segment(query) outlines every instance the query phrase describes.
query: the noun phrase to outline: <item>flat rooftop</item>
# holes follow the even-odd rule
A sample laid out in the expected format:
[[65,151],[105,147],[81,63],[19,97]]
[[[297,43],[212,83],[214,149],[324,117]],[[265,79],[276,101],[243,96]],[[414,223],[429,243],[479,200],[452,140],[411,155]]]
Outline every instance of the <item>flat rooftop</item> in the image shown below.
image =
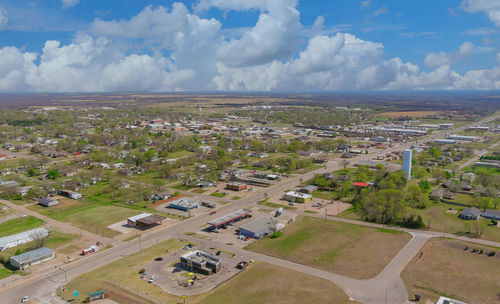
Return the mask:
[[229,214],[210,221],[208,223],[211,225],[217,226],[223,223],[229,222],[233,220],[238,219],[245,216],[246,215],[250,214],[252,211],[248,209],[242,209],[235,212]]
[[172,201],[171,200],[170,205],[175,205],[186,208],[187,209],[191,209],[199,207],[202,204],[199,202],[197,202],[185,199],[180,199],[178,200]]

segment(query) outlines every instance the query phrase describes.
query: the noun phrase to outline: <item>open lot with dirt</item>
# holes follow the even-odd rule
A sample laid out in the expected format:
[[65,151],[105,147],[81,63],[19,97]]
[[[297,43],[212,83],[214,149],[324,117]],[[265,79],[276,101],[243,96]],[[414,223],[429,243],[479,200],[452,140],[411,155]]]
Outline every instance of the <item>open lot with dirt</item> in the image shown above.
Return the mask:
[[[470,304],[491,303],[500,303],[500,281],[499,277],[500,261],[500,248],[486,247],[455,240],[432,239],[428,241],[421,251],[405,269],[401,275],[407,287],[409,296],[415,293],[420,293],[425,300],[435,301],[443,294]],[[496,256],[488,256],[484,253],[494,251]],[[477,252],[470,252],[476,248]]]
[[332,221],[328,221],[318,218],[304,216],[299,218],[293,223],[284,228],[282,236],[277,238],[267,238],[249,245],[246,249],[281,258],[355,278],[362,279],[370,278],[378,274],[411,238],[409,234],[397,231],[385,229],[378,229]]

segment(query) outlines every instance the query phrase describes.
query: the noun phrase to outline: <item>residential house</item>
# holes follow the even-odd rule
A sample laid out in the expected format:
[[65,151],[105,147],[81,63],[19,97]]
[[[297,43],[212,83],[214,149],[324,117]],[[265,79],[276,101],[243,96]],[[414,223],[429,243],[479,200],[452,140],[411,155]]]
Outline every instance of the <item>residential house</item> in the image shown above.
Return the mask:
[[478,208],[474,207],[469,207],[465,209],[460,213],[459,217],[465,220],[477,220],[480,215],[481,215],[481,211]]

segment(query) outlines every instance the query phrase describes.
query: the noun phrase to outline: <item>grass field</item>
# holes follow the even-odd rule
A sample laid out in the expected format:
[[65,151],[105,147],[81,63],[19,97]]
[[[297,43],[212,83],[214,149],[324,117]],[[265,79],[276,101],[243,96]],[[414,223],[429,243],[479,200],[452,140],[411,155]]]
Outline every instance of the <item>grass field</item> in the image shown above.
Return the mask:
[[[474,233],[475,225],[481,225],[483,232],[480,238],[500,242],[500,228],[489,225],[491,221],[481,218],[476,221],[466,221],[459,218],[458,215],[465,208],[441,203],[434,203],[431,205],[424,209],[415,211],[421,215],[424,222],[431,229],[429,230],[444,232],[459,235],[468,236],[470,231]],[[450,208],[457,212],[454,214],[448,212]]]
[[327,303],[331,304],[352,303],[342,289],[332,283],[325,280],[262,262],[257,262],[251,265],[245,271],[208,294],[204,300],[195,303],[212,304],[259,304],[263,303],[284,304],[315,303]]
[[386,233],[373,228],[332,221],[326,221],[318,218],[303,216],[293,223],[284,228],[282,237],[272,239],[267,238],[249,245],[246,249],[270,255],[355,278],[364,279],[376,276],[410,239],[410,235],[402,232]]
[[[454,240],[433,239],[427,242],[419,254],[405,269],[401,275],[407,287],[409,296],[415,293],[422,294],[424,304],[426,300],[432,300],[432,304],[442,294],[469,303],[500,303],[500,282],[499,278],[500,260],[500,248],[491,248]],[[489,257],[484,254],[472,253],[472,248],[482,249],[486,252],[494,250],[498,256]],[[470,248],[464,251],[465,246]]]
[[[167,303],[177,303],[180,299],[162,292],[160,288],[153,284],[148,284],[147,281],[140,279],[138,272],[142,267],[142,265],[148,263],[158,256],[164,255],[166,250],[175,251],[185,246],[183,242],[177,239],[170,239],[143,250],[142,255],[139,252],[97,269],[76,278],[69,282],[65,291],[59,294],[63,299],[68,300],[72,299],[73,290],[79,290],[79,293],[83,296],[89,293],[105,289],[107,293],[107,297],[121,304],[144,303],[149,304],[154,302],[149,301],[145,298],[153,298],[156,302]],[[141,297],[137,297],[137,292]]]
[[335,196],[335,192],[324,191],[318,190],[319,191],[314,191],[312,194],[313,197],[316,198],[327,200],[333,200]]
[[286,210],[296,210],[297,208],[292,206],[279,204],[268,202],[268,199],[265,199],[260,201],[256,204],[260,205],[275,208],[280,208],[280,207]]
[[224,192],[214,192],[209,195],[219,198],[222,198],[226,196],[227,194]]
[[18,233],[39,227],[45,223],[41,219],[31,216],[22,217],[11,220],[0,224],[0,237],[2,237]]
[[172,159],[178,158],[191,156],[195,154],[194,152],[185,151],[184,149],[184,151],[180,151],[168,153],[167,158]]
[[75,226],[89,231],[95,233],[100,234],[106,237],[112,237],[118,235],[119,232],[109,229],[106,227],[134,215],[140,214],[141,210],[138,210],[111,205],[104,205],[82,202],[78,202],[77,205],[68,206],[60,205],[48,208],[45,208],[37,205],[31,206],[29,208],[40,213],[60,221],[68,222]]

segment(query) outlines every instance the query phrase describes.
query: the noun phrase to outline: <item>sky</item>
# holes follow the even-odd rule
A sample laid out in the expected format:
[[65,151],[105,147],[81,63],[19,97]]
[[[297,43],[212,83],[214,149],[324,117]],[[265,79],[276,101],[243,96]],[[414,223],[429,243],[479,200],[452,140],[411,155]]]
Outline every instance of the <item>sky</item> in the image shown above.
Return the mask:
[[500,90],[500,0],[206,0],[175,1],[99,0],[0,0],[0,92],[228,92],[317,92],[391,90],[415,91],[430,90]]

